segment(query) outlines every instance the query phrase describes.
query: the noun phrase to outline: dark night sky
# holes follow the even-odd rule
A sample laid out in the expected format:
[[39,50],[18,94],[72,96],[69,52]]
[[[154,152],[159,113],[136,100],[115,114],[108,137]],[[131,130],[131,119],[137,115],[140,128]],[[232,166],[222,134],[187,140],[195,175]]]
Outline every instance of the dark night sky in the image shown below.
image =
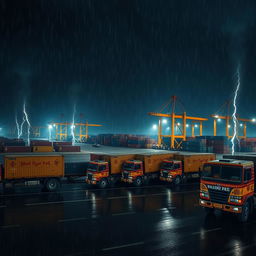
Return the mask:
[[104,123],[104,128],[94,130],[99,132],[140,133],[149,132],[156,118],[147,116],[147,112],[155,111],[174,94],[181,99],[188,114],[205,117],[215,112],[226,99],[232,96],[235,85],[235,74],[238,61],[241,66],[241,90],[239,94],[239,114],[247,119],[256,116],[255,108],[256,56],[256,1],[242,0],[188,1],[145,0],[0,0],[0,46],[1,124],[6,125],[14,125],[15,111],[21,119],[22,102],[26,99],[28,111],[34,125],[44,125],[49,121],[60,121],[60,113],[64,113],[64,120],[71,121],[73,105],[77,106],[77,122],[81,112],[91,123]]

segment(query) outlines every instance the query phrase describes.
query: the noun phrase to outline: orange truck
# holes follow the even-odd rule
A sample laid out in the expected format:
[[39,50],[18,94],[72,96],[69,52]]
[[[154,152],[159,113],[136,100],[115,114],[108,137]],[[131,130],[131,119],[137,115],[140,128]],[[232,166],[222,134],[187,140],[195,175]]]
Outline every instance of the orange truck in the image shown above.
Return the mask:
[[162,154],[146,154],[136,155],[135,158],[125,161],[123,165],[122,172],[122,176],[121,180],[124,182],[128,183],[132,183],[136,186],[140,186],[144,183],[146,183],[151,179],[159,178],[159,173],[161,166],[162,162],[166,159],[172,158],[173,157],[173,153],[164,153]]
[[91,160],[88,165],[87,167],[86,176],[86,183],[89,184],[97,185],[101,188],[104,188],[108,186],[108,185],[112,185],[119,181],[121,177],[121,172],[123,163],[128,160],[134,158],[134,154],[123,155],[119,155],[91,154]]
[[44,189],[48,191],[55,191],[59,189],[61,184],[61,178],[64,177],[64,157],[59,155],[4,155],[0,170],[0,181],[3,185],[4,189],[8,186],[12,186],[16,183],[25,183],[25,185],[32,185],[39,184],[43,185]]
[[[200,195],[199,204],[208,212],[214,212],[215,209],[236,214],[241,222],[246,222],[253,210],[254,206],[255,182],[254,164],[253,161],[230,159],[224,159],[222,160],[218,160],[212,161],[204,165],[204,167],[201,178],[200,187]],[[235,158],[237,156],[229,156]]]
[[182,181],[187,179],[188,178],[197,178],[200,176],[200,172],[203,168],[203,165],[208,162],[216,159],[216,155],[215,154],[205,153],[182,153],[184,152],[180,153],[174,154],[173,159],[167,159],[163,161],[160,172],[160,180],[163,181],[174,183],[176,185],[180,184]]

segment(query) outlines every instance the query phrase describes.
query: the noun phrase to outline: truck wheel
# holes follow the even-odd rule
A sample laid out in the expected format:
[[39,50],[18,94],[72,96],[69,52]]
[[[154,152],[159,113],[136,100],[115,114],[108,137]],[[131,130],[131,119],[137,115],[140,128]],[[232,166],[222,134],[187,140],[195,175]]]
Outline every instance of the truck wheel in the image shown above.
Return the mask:
[[250,215],[250,205],[249,201],[247,201],[242,208],[242,211],[239,215],[239,221],[245,223],[243,222],[247,222]]
[[137,177],[134,182],[134,184],[137,188],[138,187],[142,185],[142,181],[141,177]]
[[48,179],[45,183],[45,188],[48,192],[52,192],[57,191],[60,189],[60,182],[59,180],[54,178],[52,178]]
[[176,176],[174,180],[174,184],[177,185],[179,185],[181,182],[181,177],[180,176]]
[[102,189],[106,188],[108,184],[107,180],[104,178],[100,180],[99,183],[99,187]]

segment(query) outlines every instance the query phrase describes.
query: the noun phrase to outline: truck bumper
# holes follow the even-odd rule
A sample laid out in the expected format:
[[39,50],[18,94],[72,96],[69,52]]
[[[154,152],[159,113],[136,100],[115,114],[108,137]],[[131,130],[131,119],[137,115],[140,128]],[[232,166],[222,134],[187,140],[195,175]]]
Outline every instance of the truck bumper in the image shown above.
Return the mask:
[[161,181],[172,182],[174,180],[172,178],[168,178],[162,177],[160,175],[160,179]]
[[94,181],[86,179],[86,183],[89,184],[91,184],[96,185],[97,183],[97,181]]
[[121,181],[128,183],[133,183],[133,179],[129,179],[121,178]]
[[242,212],[242,208],[241,206],[237,206],[225,204],[213,203],[209,201],[201,199],[199,199],[199,205],[203,207],[205,207],[217,209],[224,211],[235,213],[240,213]]

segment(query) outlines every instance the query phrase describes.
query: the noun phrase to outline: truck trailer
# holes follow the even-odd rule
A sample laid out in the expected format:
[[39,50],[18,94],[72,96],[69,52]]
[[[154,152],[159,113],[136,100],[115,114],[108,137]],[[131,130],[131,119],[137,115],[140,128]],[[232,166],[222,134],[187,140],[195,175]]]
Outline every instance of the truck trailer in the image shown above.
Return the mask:
[[61,178],[64,177],[64,157],[59,155],[19,155],[4,155],[2,161],[0,172],[0,182],[3,184],[4,190],[7,185],[13,186],[16,183],[24,183],[27,185],[42,184],[45,190],[50,191],[55,191],[59,189],[61,184]]
[[[241,222],[246,222],[248,219],[254,208],[255,202],[255,164],[256,156],[235,156],[228,155],[222,160],[218,160],[210,162],[204,165],[200,183],[200,195],[199,204],[208,212],[214,212],[215,209],[236,214]],[[246,160],[249,158],[253,159],[254,158],[254,162]],[[234,158],[232,159],[225,159],[227,158]]]
[[150,180],[152,179],[159,178],[159,173],[161,166],[162,162],[166,159],[172,158],[174,154],[172,153],[167,153],[162,154],[146,154],[136,155],[134,159],[131,159],[124,162],[122,170],[122,181],[128,183],[132,183],[136,186],[140,186],[144,183],[146,183]]
[[216,159],[216,155],[215,154],[207,153],[176,153],[178,154],[174,154],[173,159],[165,159],[162,164],[160,174],[160,180],[163,181],[174,183],[176,185],[180,184],[181,182],[186,180],[189,178],[198,178],[200,175],[200,173],[203,168],[203,164]]
[[106,186],[115,184],[116,182],[120,180],[121,176],[121,172],[123,163],[128,160],[134,158],[134,154],[122,155],[115,155],[95,154],[91,154],[91,161],[88,163],[86,177],[86,183],[89,184],[97,185],[101,188],[105,188]]

